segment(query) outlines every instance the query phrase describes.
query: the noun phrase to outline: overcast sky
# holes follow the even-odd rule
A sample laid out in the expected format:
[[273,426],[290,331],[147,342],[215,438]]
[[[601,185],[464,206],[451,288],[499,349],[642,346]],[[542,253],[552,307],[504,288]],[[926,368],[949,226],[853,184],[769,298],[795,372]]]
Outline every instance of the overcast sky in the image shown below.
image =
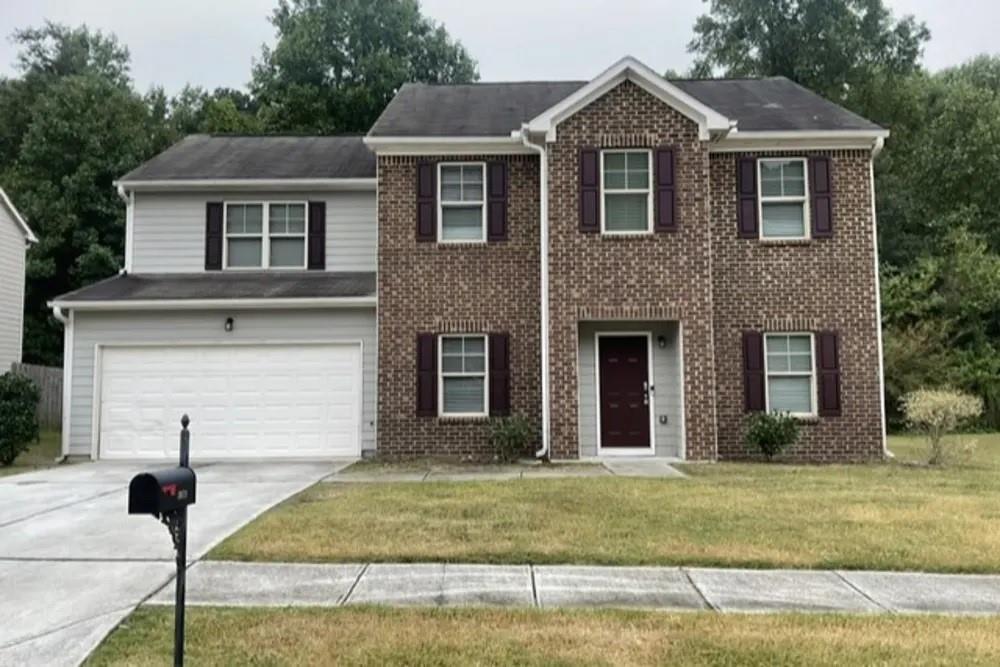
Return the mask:
[[[462,41],[479,65],[482,80],[589,79],[623,55],[632,54],[658,71],[687,69],[692,59],[685,46],[691,38],[693,21],[707,7],[699,0],[510,0],[491,4],[478,0],[423,0],[424,13],[444,24],[452,36]],[[12,75],[16,50],[7,37],[14,28],[40,25],[45,18],[72,25],[82,24],[114,33],[131,51],[133,76],[141,91],[160,83],[172,94],[188,82],[211,89],[218,86],[243,87],[249,79],[252,60],[260,54],[260,44],[273,42],[273,29],[267,19],[277,0],[0,0],[0,75]],[[982,52],[1000,52],[996,42],[996,29],[1000,22],[1000,2],[990,0],[886,0],[897,16],[910,12],[928,24],[933,36],[925,52],[925,65],[933,70],[959,63]]]

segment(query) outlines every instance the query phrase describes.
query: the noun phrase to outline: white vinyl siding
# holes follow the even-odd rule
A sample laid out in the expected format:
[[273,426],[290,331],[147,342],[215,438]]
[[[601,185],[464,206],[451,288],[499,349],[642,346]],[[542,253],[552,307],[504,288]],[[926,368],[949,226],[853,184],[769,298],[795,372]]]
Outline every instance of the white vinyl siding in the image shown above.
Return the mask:
[[800,239],[808,237],[808,204],[807,161],[803,158],[781,158],[758,160],[759,180],[759,199],[761,226],[761,237],[765,239]]
[[[279,344],[283,342],[342,343],[361,341],[363,347],[362,370],[362,417],[361,434],[362,450],[375,449],[376,391],[376,324],[374,308],[328,310],[290,310],[141,312],[101,313],[77,312],[74,316],[73,355],[69,446],[71,455],[90,456],[93,442],[93,431],[95,352],[98,345],[120,345],[173,342],[187,344],[256,343]],[[226,317],[233,317],[235,325],[232,333],[223,331]],[[192,436],[192,452],[197,449],[197,435]],[[192,432],[196,434],[196,424],[192,424]]]
[[440,391],[439,402],[441,416],[484,416],[488,413],[487,354],[487,339],[485,335],[446,335],[439,338],[439,355]]
[[438,165],[439,236],[440,242],[484,242],[486,238],[485,189],[485,163],[442,163]]
[[[247,193],[220,191],[204,193],[154,193],[140,192],[135,194],[132,271],[136,273],[191,273],[205,271],[205,251],[206,202],[249,201]],[[326,270],[341,272],[372,272],[376,270],[377,246],[376,194],[372,191],[318,192],[301,191],[280,193],[281,201],[324,201],[326,205]],[[277,198],[255,195],[257,201]]]
[[602,197],[601,216],[603,233],[612,234],[646,233],[652,230],[651,152],[647,150],[631,151],[618,151],[606,150],[601,152],[601,185]]
[[5,206],[0,205],[0,375],[9,370],[11,363],[21,362],[25,275],[25,257],[27,245],[25,236],[20,226],[10,215]]
[[765,362],[767,410],[773,412],[784,412],[799,416],[814,416],[816,412],[815,399],[816,393],[813,351],[814,347],[812,334],[783,334],[765,334]]

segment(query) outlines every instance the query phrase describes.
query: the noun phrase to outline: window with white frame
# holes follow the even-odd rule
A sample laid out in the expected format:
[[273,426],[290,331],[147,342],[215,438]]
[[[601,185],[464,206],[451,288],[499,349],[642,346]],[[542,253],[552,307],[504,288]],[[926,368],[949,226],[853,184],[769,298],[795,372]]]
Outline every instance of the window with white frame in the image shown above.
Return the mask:
[[808,216],[806,158],[784,158],[758,160],[759,176],[759,195],[761,228],[761,237],[767,239],[793,239],[808,238]]
[[483,416],[487,414],[487,380],[486,335],[445,335],[440,337],[440,380],[439,384],[440,390],[439,402],[441,416]]
[[225,266],[232,269],[261,268],[290,268],[301,269],[306,267],[306,206],[305,202],[242,203],[226,203],[225,210]]
[[444,242],[482,242],[486,240],[485,187],[485,163],[471,163],[455,164],[441,163],[439,167],[439,217],[439,239]]
[[606,150],[601,152],[602,191],[603,202],[602,209],[602,233],[644,233],[652,230],[652,196],[650,172],[651,154],[649,150]]
[[815,401],[815,381],[813,351],[813,338],[811,333],[799,333],[765,334],[765,358],[767,410],[774,412],[785,412],[801,416],[810,416],[816,414]]

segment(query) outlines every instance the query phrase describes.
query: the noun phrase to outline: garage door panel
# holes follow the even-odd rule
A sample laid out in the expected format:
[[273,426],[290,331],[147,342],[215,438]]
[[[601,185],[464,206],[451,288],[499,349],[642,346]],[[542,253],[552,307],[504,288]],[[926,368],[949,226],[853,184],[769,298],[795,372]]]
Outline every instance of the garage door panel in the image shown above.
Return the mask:
[[359,451],[361,353],[358,345],[332,344],[328,345],[278,345],[106,348],[102,351],[101,368],[99,455],[104,458],[175,458],[180,414],[190,414],[193,459],[357,456]]

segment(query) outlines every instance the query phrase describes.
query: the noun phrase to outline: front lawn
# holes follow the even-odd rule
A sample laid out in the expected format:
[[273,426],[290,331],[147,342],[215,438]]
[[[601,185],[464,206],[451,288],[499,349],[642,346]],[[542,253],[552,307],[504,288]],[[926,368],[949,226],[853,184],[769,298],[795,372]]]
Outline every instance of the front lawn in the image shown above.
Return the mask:
[[[980,451],[970,464],[937,470],[896,463],[850,466],[799,466],[748,464],[687,465],[688,479],[632,479],[616,477],[454,483],[317,485],[267,513],[224,542],[210,554],[215,559],[330,562],[397,562],[438,561],[495,563],[633,564],[915,570],[954,572],[1000,572],[1000,434],[978,436]],[[896,438],[890,445],[901,459],[915,458],[922,446],[916,439]]]
[[39,442],[32,443],[28,450],[20,454],[11,466],[0,466],[0,476],[21,473],[52,466],[56,464],[56,460],[61,454],[61,431],[43,431],[40,435]]
[[[655,612],[452,609],[270,609],[194,608],[187,610],[187,658],[191,664],[262,665],[653,665],[672,664],[695,665],[948,665],[997,664],[1000,660],[1000,618],[783,615],[664,614]],[[113,633],[87,662],[91,665],[166,665],[172,657],[172,608],[145,608],[136,612]]]

